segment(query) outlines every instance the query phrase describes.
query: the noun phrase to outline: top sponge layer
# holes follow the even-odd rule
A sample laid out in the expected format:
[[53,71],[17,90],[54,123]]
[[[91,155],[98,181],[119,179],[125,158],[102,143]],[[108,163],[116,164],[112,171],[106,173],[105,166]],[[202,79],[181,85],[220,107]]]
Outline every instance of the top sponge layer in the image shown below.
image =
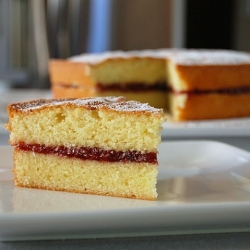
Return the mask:
[[39,144],[51,146],[58,146],[62,145],[70,147],[96,147],[106,149],[113,149],[125,151],[130,150],[134,150],[148,152],[156,151],[161,139],[160,136],[161,125],[164,119],[164,115],[163,110],[154,108],[147,104],[143,104],[135,101],[127,101],[122,97],[109,97],[99,98],[74,99],[70,100],[41,100],[12,104],[8,106],[9,122],[6,127],[10,132],[10,143],[17,146],[20,142],[28,144]]

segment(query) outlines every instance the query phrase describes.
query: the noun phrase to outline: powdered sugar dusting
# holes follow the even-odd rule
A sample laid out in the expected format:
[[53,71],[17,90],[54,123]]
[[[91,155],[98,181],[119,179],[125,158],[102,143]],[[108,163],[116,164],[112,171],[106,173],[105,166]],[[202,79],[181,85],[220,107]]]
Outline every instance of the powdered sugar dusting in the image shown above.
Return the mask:
[[225,65],[246,64],[250,64],[250,54],[245,52],[234,51],[224,50],[202,50],[196,49],[198,50],[191,49],[193,50],[185,50],[178,52],[180,53],[175,53],[171,54],[171,59],[175,64],[184,65]]
[[61,106],[76,105],[74,106],[84,107],[88,109],[100,109],[105,108],[117,111],[126,112],[136,112],[140,111],[153,113],[151,112],[163,113],[163,110],[155,108],[146,103],[141,103],[137,101],[128,101],[123,97],[119,97],[111,96],[109,97],[97,97],[91,98],[69,99],[63,99],[59,100],[53,99],[45,99],[35,100],[27,102],[17,103],[11,104],[10,107],[17,110],[21,110],[26,112],[33,110],[38,110],[46,107]]
[[175,64],[186,65],[225,65],[246,64],[250,64],[250,54],[245,52],[227,50],[211,49],[178,49],[171,48],[167,49],[144,50],[124,51],[109,51],[101,53],[95,54],[87,53],[75,56],[67,59],[74,62],[85,62],[91,64],[98,64],[104,61],[109,59],[122,58],[126,59],[136,57],[143,58],[147,57],[152,58],[160,58],[165,59],[170,58]]
[[152,58],[168,58],[171,54],[175,52],[179,50],[175,49],[156,49],[154,50],[148,50],[120,51],[111,51],[95,54],[88,53],[75,56],[68,59],[69,60],[75,62],[86,62],[92,64],[97,64],[102,62],[108,59],[123,58],[131,58],[136,57],[143,58],[147,57]]

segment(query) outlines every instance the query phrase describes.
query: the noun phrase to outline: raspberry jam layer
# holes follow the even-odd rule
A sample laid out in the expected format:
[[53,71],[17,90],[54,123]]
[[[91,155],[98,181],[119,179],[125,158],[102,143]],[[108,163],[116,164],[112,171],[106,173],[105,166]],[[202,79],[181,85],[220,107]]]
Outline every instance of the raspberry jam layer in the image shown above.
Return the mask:
[[123,92],[132,91],[147,91],[154,90],[165,91],[167,90],[167,86],[166,82],[157,82],[153,84],[149,85],[142,83],[132,82],[130,83],[119,83],[107,84],[98,83],[97,86],[98,91],[125,91]]
[[48,146],[37,144],[30,144],[20,143],[16,146],[21,150],[30,151],[37,153],[48,154],[53,154],[59,156],[63,156],[71,158],[78,158],[84,160],[94,160],[104,162],[123,162],[123,163],[127,162],[148,163],[157,164],[157,152],[147,152],[145,153],[137,151],[124,151],[126,152],[121,151],[109,150],[102,149],[95,147],[94,148],[88,147],[79,147],[81,148],[70,147],[70,148],[62,146]]
[[[167,84],[164,82],[158,82],[154,84],[150,85],[147,85],[143,83],[136,83],[138,82],[132,83],[126,83],[122,84],[116,83],[106,85],[101,83],[98,83],[96,86],[97,90],[101,92],[110,91],[121,91],[126,92],[131,91],[135,92],[140,91],[150,91],[154,90],[161,91],[167,91]],[[80,88],[83,86],[79,85],[57,83],[57,85],[62,87],[65,88],[70,88],[75,89]]]
[[[250,88],[249,86],[245,86],[237,88],[230,88],[211,90],[207,89],[203,90],[201,89],[197,89],[181,91],[174,91],[176,90],[170,88],[165,82],[158,82],[156,83],[151,85],[147,85],[143,83],[129,83],[121,84],[117,83],[105,85],[101,83],[97,83],[97,88],[99,92],[112,91],[121,91],[126,92],[131,91],[135,92],[144,91],[154,91],[152,90],[167,92],[165,93],[171,92],[176,95],[181,94],[193,95],[212,94],[224,94],[237,95],[250,93]],[[79,85],[75,85],[71,84],[71,85],[59,83],[56,84],[64,88],[70,88],[74,89],[81,88],[81,86]]]
[[234,88],[211,90],[202,90],[198,89],[183,91],[173,91],[173,90],[171,91],[175,93],[173,94],[186,94],[190,95],[195,94],[195,95],[210,94],[220,94],[237,95],[250,93],[250,88],[249,86],[245,86],[247,87]]

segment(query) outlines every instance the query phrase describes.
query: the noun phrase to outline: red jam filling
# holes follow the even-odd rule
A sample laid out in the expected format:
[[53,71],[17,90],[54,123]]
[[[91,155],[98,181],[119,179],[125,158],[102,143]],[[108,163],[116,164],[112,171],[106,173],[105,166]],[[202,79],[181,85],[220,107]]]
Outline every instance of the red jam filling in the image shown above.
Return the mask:
[[[141,83],[129,83],[121,84],[117,83],[105,85],[101,83],[98,83],[97,86],[98,91],[102,92],[109,91],[124,91],[122,92],[132,91],[136,92],[137,91],[149,91],[156,90],[166,92],[171,92],[176,95],[181,94],[193,95],[212,94],[226,94],[237,95],[241,94],[250,93],[250,88],[249,86],[245,86],[237,88],[229,88],[214,90],[205,90],[197,89],[182,91],[174,91],[176,90],[170,88],[165,82],[158,82],[152,85],[148,85]],[[58,85],[63,87],[66,88],[81,88],[81,86],[75,85],[69,85],[58,83]]]
[[124,151],[107,150],[95,147],[94,148],[88,147],[79,147],[81,148],[70,147],[70,148],[62,146],[48,146],[37,144],[30,144],[20,143],[16,146],[21,150],[30,151],[37,153],[48,154],[53,154],[59,156],[63,156],[71,158],[78,158],[84,160],[94,160],[104,162],[123,162],[123,163],[127,162],[148,163],[157,164],[157,153],[153,152],[147,152],[143,153],[138,151],[128,151],[122,152]]
[[167,89],[167,84],[164,82],[157,82],[151,85],[147,85],[143,83],[133,82],[129,82],[131,83],[116,83],[105,85],[101,83],[98,83],[97,86],[98,91],[109,91],[107,90],[114,91],[125,91],[123,92],[130,91],[134,91],[132,92],[139,91],[149,91],[153,90],[166,91]]
[[[125,92],[130,91],[149,91],[156,90],[163,91],[167,91],[167,86],[165,82],[158,82],[154,84],[150,85],[147,85],[143,83],[136,83],[130,82],[132,83],[126,83],[122,84],[116,83],[105,85],[101,83],[98,83],[96,86],[98,91],[102,92],[109,91],[121,91]],[[60,83],[56,84],[58,85],[65,88],[75,88],[73,89],[81,88],[81,86],[79,85],[69,85]]]
[[174,91],[174,94],[186,94],[190,95],[195,94],[193,95],[204,94],[224,94],[237,95],[241,94],[250,93],[250,87],[246,86],[245,87],[235,88],[222,89],[212,90],[202,90],[198,89],[183,91],[176,91],[172,90],[173,93]]

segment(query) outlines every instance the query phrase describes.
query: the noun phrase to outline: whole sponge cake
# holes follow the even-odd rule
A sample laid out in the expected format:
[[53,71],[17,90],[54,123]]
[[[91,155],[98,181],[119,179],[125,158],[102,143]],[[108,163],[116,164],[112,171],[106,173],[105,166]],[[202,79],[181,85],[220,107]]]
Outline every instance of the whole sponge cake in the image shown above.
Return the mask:
[[85,54],[72,57],[65,60],[56,60],[54,59],[50,61],[50,71],[51,87],[54,98],[66,98],[86,96],[91,96],[124,95],[129,99],[133,99],[143,102],[147,102],[152,106],[163,109],[170,114],[170,118],[175,121],[230,118],[250,116],[250,54],[246,52],[210,49],[157,49],[159,50],[123,51],[115,51],[96,54]]
[[157,148],[161,140],[160,133],[162,123],[164,119],[163,111],[135,101],[127,101],[122,97],[111,97],[101,98],[96,98],[57,100],[37,100],[28,102],[12,104],[8,106],[9,121],[6,127],[10,132],[10,144],[15,147],[14,152],[14,181],[17,186],[84,193],[105,195],[153,200],[157,198],[156,184],[158,171]]

